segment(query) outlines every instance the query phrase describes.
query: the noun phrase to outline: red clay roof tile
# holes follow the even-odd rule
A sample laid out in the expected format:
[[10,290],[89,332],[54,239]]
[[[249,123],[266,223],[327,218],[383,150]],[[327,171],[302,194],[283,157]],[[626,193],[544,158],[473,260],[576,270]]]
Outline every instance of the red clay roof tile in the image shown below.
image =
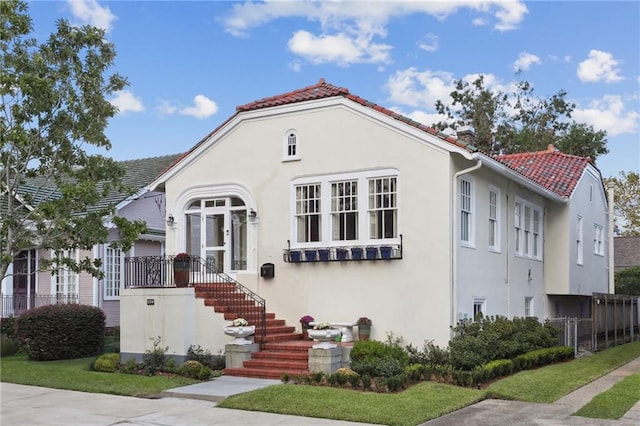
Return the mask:
[[588,158],[576,156],[563,153],[553,148],[550,144],[548,149],[543,151],[512,154],[495,156],[494,158],[507,166],[541,185],[551,191],[565,197],[570,197],[588,164],[592,161]]

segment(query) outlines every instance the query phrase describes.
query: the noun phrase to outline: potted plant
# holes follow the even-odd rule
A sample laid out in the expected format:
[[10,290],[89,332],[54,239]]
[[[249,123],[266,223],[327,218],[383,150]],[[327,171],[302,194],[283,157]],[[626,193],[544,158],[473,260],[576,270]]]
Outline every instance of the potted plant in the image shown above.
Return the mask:
[[255,325],[250,325],[246,319],[242,318],[237,318],[232,321],[232,326],[224,327],[223,331],[228,335],[235,338],[231,343],[232,344],[245,345],[253,343],[245,338],[255,333]]
[[312,348],[329,349],[336,348],[337,345],[330,342],[336,339],[341,333],[341,331],[333,326],[330,322],[321,322],[317,324],[312,328],[308,330],[309,337],[316,341],[322,342],[319,344],[315,344]]
[[370,336],[370,331],[372,323],[371,319],[367,317],[361,317],[357,320],[356,324],[358,328],[358,336],[359,340],[369,340]]
[[308,331],[310,322],[311,322],[315,321],[313,317],[309,315],[305,315],[300,318],[301,327],[303,335],[303,340],[309,339],[308,338]]
[[187,287],[189,283],[190,279],[190,268],[191,258],[189,254],[185,253],[180,253],[175,256],[173,260],[173,264],[174,282],[176,287]]

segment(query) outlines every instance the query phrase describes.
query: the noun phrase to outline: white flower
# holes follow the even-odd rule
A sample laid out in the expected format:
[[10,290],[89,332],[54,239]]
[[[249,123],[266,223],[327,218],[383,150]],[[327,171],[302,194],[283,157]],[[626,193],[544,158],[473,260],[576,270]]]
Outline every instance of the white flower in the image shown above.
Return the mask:
[[233,320],[232,325],[236,327],[247,326],[248,326],[248,322],[246,319],[242,318],[235,318],[237,319]]

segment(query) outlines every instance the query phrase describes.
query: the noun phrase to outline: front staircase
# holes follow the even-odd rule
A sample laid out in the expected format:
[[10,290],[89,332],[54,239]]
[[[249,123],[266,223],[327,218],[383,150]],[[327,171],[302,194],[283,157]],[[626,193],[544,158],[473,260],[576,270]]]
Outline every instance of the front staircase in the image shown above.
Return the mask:
[[256,331],[254,337],[255,343],[260,344],[260,351],[253,354],[252,359],[245,361],[243,368],[225,368],[225,374],[231,376],[280,379],[283,372],[294,375],[308,372],[308,350],[315,342],[303,339],[302,333],[295,332],[295,327],[287,325],[285,320],[276,318],[276,313],[266,313],[264,334],[262,324],[262,309],[233,283],[220,283],[194,284],[196,297],[204,299],[205,306],[212,307],[216,313],[224,313],[224,319],[231,321],[240,317],[245,318],[251,325],[256,325]]

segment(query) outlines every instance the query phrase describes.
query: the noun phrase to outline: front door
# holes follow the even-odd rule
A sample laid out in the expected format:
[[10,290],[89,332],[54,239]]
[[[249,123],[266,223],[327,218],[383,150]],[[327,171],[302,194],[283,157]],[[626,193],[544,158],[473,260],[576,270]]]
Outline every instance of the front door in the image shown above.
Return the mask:
[[217,271],[231,275],[240,270],[246,270],[247,266],[247,208],[244,202],[236,197],[220,197],[220,198],[201,200],[192,203],[187,214],[187,246],[190,253],[199,256],[206,261],[208,267],[213,267]]

